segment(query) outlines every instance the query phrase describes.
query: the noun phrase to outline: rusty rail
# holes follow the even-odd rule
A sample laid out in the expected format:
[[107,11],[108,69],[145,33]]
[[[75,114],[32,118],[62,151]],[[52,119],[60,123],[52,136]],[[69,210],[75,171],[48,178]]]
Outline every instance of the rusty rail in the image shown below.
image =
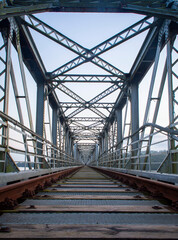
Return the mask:
[[109,170],[97,167],[92,167],[92,168],[109,176],[114,179],[120,180],[119,181],[131,186],[133,188],[142,191],[150,193],[153,197],[160,197],[165,198],[171,201],[173,206],[177,208],[178,208],[178,186],[171,184],[163,182],[145,178],[128,174],[118,172],[118,171]]
[[[0,211],[1,216],[0,221],[0,238],[15,238],[22,239],[27,238],[34,239],[38,238],[43,239],[65,239],[101,239],[105,238],[130,239],[177,239],[178,233],[178,212],[175,208],[170,206],[170,202],[159,197],[153,197],[146,193],[145,190],[151,191],[152,186],[152,193],[163,194],[161,190],[159,192],[153,181],[127,174],[121,174],[117,172],[99,168],[92,169],[86,166],[81,168],[74,167],[68,170],[33,179],[21,183],[12,184],[9,186],[1,188],[1,197],[2,189],[7,190],[6,194],[14,199],[20,199],[18,206],[13,207],[11,202],[6,202],[4,209]],[[159,186],[168,186],[167,191],[175,191],[174,193],[168,192],[164,196],[170,199],[175,203],[177,196],[177,187],[163,182],[158,182]],[[57,182],[48,187],[47,185],[53,183],[57,178]],[[13,191],[17,194],[21,194],[18,196],[14,196]],[[39,194],[33,195],[36,190]],[[47,189],[39,189],[47,186]],[[128,184],[134,186],[129,188]],[[145,182],[150,183],[145,186]],[[37,182],[40,178],[42,181]],[[132,189],[137,187],[138,190]],[[11,203],[11,207],[7,206]]]
[[79,170],[82,167],[74,167],[76,168],[72,168],[65,170],[60,171],[56,173],[49,174],[44,176],[36,177],[35,178],[16,183],[6,186],[0,188],[0,209],[7,209],[11,208],[12,209],[17,205],[19,200],[24,198],[31,197],[39,191],[51,185],[57,181]]

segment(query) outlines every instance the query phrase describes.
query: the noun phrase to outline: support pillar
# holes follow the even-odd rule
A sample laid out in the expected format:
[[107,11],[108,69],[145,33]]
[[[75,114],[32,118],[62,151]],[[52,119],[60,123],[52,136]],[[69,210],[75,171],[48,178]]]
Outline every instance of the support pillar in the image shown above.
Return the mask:
[[[69,131],[66,127],[65,132],[65,154],[68,155],[69,143]],[[66,155],[65,160],[67,160],[67,156]]]
[[102,153],[103,154],[105,150],[104,143],[104,135],[101,140],[102,150],[101,154]]
[[[36,133],[42,137],[43,137],[44,123],[44,83],[40,83],[42,84],[37,84],[37,99],[36,116]],[[37,155],[42,155],[43,151],[43,147],[42,142],[37,141]],[[43,161],[42,157],[38,157],[39,161],[39,163],[42,163]],[[42,164],[37,165],[37,167],[42,168],[43,168]]]
[[[53,108],[52,111],[52,141],[55,146],[57,146],[57,108]],[[52,158],[54,158],[52,162],[53,162],[53,167],[55,167],[56,157],[57,152],[54,148],[52,151]]]
[[[174,125],[174,94],[173,87],[172,70],[172,45],[170,39],[167,44],[167,63],[168,81],[168,89],[169,107],[169,123],[170,127],[173,123]],[[171,169],[171,173],[176,174],[178,173],[178,162],[176,153],[172,153],[171,152],[170,157],[172,164]],[[175,140],[171,139],[170,141],[169,139],[169,150],[175,150],[176,148]]]
[[117,149],[120,149],[121,148],[122,134],[122,109],[116,109],[115,115],[116,113],[117,127]]
[[95,147],[95,156],[96,166],[98,166],[98,144],[96,144]]
[[135,141],[138,141],[139,139],[139,133],[138,133],[134,134],[136,132],[139,128],[139,92],[138,83],[133,83],[131,86],[131,126],[132,132],[130,132],[135,135],[132,136],[132,142],[136,142],[132,146],[132,156],[136,156],[138,151],[138,142]]
[[57,108],[53,108],[52,111],[52,136],[53,144],[57,146]]
[[105,142],[104,151],[106,151],[107,153],[108,149],[108,130],[109,129],[105,130]]
[[77,157],[77,144],[75,142],[74,147],[74,158],[76,161]]
[[121,159],[122,158],[122,154],[121,150],[122,146],[122,137],[123,139],[122,130],[122,108],[118,108],[117,110],[116,108],[115,116],[116,114],[117,128],[117,147],[116,158],[118,163],[117,165],[118,167],[122,167],[123,165],[123,163]]
[[68,154],[71,155],[71,150],[72,140],[70,135],[69,134],[69,139],[68,150]]
[[[8,115],[9,103],[9,98],[10,76],[11,60],[11,42],[9,37],[7,37],[7,40],[6,45],[7,43],[6,52],[6,65],[5,74],[4,91],[4,101],[3,112]],[[8,144],[8,132],[7,127],[3,127],[2,132],[2,136],[6,136],[4,137],[2,137],[2,145],[7,146]]]
[[101,152],[101,138],[99,138],[98,149],[98,153],[100,156]]

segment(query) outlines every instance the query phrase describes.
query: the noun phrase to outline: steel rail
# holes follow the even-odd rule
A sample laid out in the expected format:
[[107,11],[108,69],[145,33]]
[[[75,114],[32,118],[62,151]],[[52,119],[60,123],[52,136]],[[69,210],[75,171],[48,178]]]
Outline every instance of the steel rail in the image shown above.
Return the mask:
[[44,176],[36,177],[35,178],[16,183],[11,184],[0,188],[0,209],[13,208],[18,204],[18,200],[21,198],[29,197],[34,195],[34,194],[40,190],[44,189],[46,187],[51,185],[58,180],[63,178],[79,170],[81,168],[79,167],[75,167],[69,169],[60,171],[56,173],[49,174]]
[[[7,206],[6,210],[1,210],[0,231],[0,238],[37,238],[44,239],[59,238],[92,239],[114,238],[121,239],[177,239],[178,229],[177,230],[178,218],[177,220],[178,212],[175,206],[171,206],[171,202],[159,196],[154,197],[144,193],[145,189],[141,187],[140,191],[134,189],[135,186],[129,187],[127,184],[117,180],[118,176],[112,176],[116,179],[110,178],[107,174],[99,172],[98,169],[93,169],[87,166],[80,168],[77,172],[60,180],[43,190],[38,186],[39,194],[32,196],[30,191],[25,191],[27,200],[19,202],[19,205],[11,208]],[[173,186],[168,186],[172,190]]]
[[126,184],[131,186],[132,188],[137,189],[140,191],[148,192],[151,193],[152,196],[157,197],[163,197],[173,202],[172,203],[172,204],[177,206],[178,208],[178,186],[163,182],[145,178],[139,176],[135,176],[127,173],[122,173],[118,171],[110,170],[102,168],[96,167],[92,167],[92,168],[109,176],[114,179],[116,179]]

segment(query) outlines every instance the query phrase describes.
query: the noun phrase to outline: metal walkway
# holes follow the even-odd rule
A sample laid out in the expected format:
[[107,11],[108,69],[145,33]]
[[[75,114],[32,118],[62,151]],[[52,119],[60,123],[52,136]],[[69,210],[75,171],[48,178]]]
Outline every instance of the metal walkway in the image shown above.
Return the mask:
[[34,196],[24,201],[13,210],[7,210],[0,216],[0,238],[68,238],[75,238],[79,239],[84,238],[106,238],[129,239],[177,239],[178,233],[178,213],[172,207],[168,206],[166,201],[160,198],[158,200],[145,193],[142,193],[122,183],[96,171],[91,168],[85,166],[76,172],[50,186],[44,190],[39,192]]

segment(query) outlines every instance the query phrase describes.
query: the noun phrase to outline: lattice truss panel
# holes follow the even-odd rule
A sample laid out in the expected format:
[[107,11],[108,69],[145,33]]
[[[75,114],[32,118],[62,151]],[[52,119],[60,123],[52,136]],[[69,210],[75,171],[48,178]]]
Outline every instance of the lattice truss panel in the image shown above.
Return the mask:
[[[172,128],[176,130],[177,120],[177,63],[177,16],[177,1],[78,1],[76,6],[76,1],[30,1],[10,0],[1,2],[1,17],[0,28],[2,35],[0,41],[0,66],[0,106],[2,112],[16,119],[23,125],[35,131],[37,113],[36,104],[36,85],[44,84],[43,137],[54,143],[53,122],[52,117],[54,105],[57,105],[57,142],[57,146],[64,151],[69,151],[65,145],[70,145],[77,148],[84,162],[97,155],[96,150],[102,154],[102,139],[107,129],[106,150],[117,147],[118,142],[117,135],[117,120],[115,114],[115,110],[121,107],[123,112],[122,121],[122,132],[123,138],[130,135],[132,131],[131,120],[132,122],[131,111],[132,91],[131,86],[134,81],[140,84],[141,92],[146,85],[147,91],[142,105],[141,99],[139,103],[142,110],[140,121],[140,126],[150,123],[154,124],[158,123],[163,126]],[[60,23],[58,30],[41,20],[39,16],[29,14],[44,11],[76,11],[93,11],[102,7],[104,12],[107,5],[109,12],[132,12],[144,14],[139,20],[99,44],[88,49],[69,37],[60,32]],[[127,71],[117,67],[105,57],[108,52],[125,44],[140,35],[143,36],[141,45],[134,60]],[[38,35],[42,39],[47,39],[57,47],[66,49],[71,52],[70,60],[63,63],[51,70],[43,60],[40,51],[38,40]],[[162,96],[167,98],[166,112],[169,116],[163,124],[159,118],[159,108],[161,108]],[[88,69],[89,64],[95,67],[97,73],[90,72],[80,73],[80,67],[84,66]],[[80,90],[88,88],[88,95],[83,97],[77,89],[77,83]],[[24,147],[23,151],[28,149],[28,140],[23,137]],[[97,86],[95,97],[89,86]],[[2,126],[2,140],[6,133],[6,128]],[[153,126],[149,128],[150,134],[156,130]],[[22,16],[24,8],[29,15]],[[145,130],[141,134],[141,138],[144,138]],[[46,55],[48,55],[48,49],[46,45]],[[162,60],[165,65],[161,68]],[[18,113],[15,117],[14,110]],[[29,57],[28,53],[34,55]],[[32,144],[31,148],[36,149]]]

